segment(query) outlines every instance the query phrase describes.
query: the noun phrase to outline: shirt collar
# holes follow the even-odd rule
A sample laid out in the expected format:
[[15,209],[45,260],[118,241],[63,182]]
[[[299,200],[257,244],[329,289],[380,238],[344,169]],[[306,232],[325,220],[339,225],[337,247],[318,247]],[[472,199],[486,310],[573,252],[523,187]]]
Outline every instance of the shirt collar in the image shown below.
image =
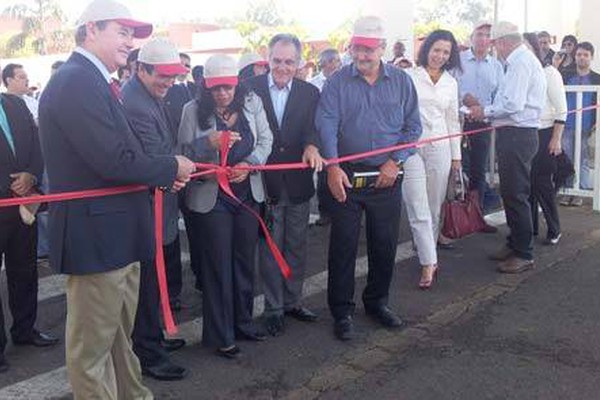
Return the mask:
[[[279,88],[275,83],[271,72],[269,72],[268,77],[268,85],[270,89],[282,90],[284,89],[279,89]],[[285,87],[289,91],[291,91],[293,80],[293,78],[292,78]]]
[[521,54],[524,52],[529,51],[525,45],[521,44],[515,48],[507,58],[506,60],[506,64],[508,65],[516,58]]
[[111,75],[106,66],[93,54],[85,49],[81,47],[76,47],[74,52],[78,53],[88,59],[100,72],[106,81],[110,83],[111,79]]
[[[477,58],[472,48],[469,48],[467,51],[468,60],[473,61],[477,61]],[[483,61],[487,62],[489,61],[491,57],[489,53],[484,56]]]
[[[380,62],[380,73],[381,71],[384,73],[380,74],[380,78],[382,77],[389,78],[390,76],[389,68],[397,68],[390,65],[386,64],[381,61]],[[354,61],[351,65],[351,74],[353,77],[357,77],[362,76],[356,67]]]

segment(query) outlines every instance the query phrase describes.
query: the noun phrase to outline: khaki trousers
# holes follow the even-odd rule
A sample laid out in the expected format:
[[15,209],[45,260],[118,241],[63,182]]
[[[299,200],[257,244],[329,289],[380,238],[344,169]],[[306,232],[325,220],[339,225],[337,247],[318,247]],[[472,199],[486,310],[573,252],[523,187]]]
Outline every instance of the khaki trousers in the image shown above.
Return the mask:
[[66,360],[68,376],[76,400],[152,400],[153,396],[149,389],[144,386],[141,380],[141,369],[139,361],[132,349],[131,335],[133,330],[138,299],[140,270],[140,262],[134,262],[126,267],[109,272],[86,275],[70,275],[67,281]]

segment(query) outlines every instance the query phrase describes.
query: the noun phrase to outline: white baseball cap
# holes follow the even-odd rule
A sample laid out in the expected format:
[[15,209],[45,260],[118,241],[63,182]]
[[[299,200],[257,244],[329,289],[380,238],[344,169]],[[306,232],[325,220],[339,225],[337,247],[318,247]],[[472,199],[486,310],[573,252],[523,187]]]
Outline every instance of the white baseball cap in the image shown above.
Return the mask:
[[141,63],[152,65],[158,74],[168,76],[173,76],[185,74],[189,71],[181,62],[179,54],[177,49],[173,43],[163,38],[154,38],[143,45],[140,50],[137,61]]
[[485,20],[483,20],[478,22],[474,25],[473,30],[477,30],[481,28],[486,27],[491,28],[493,25],[493,23],[489,21]]
[[77,26],[85,25],[89,22],[108,21],[114,21],[122,25],[133,29],[135,38],[143,39],[149,37],[153,30],[152,24],[133,19],[130,11],[125,5],[113,0],[94,0],[85,9],[77,22]]
[[241,56],[239,61],[238,64],[238,70],[240,71],[250,65],[261,65],[266,66],[269,64],[268,61],[263,58],[259,55],[255,53],[246,53]]
[[204,69],[204,74],[205,86],[208,88],[223,85],[237,86],[238,82],[238,71],[237,64],[234,58],[230,56],[222,54],[218,54],[210,57],[206,62]]
[[520,34],[518,26],[510,22],[506,21],[500,21],[492,26],[491,33],[490,35],[492,40],[495,40],[507,36]]
[[385,32],[382,19],[375,16],[365,16],[360,18],[355,22],[350,44],[355,45],[360,45],[375,49],[381,45],[381,40],[385,40]]

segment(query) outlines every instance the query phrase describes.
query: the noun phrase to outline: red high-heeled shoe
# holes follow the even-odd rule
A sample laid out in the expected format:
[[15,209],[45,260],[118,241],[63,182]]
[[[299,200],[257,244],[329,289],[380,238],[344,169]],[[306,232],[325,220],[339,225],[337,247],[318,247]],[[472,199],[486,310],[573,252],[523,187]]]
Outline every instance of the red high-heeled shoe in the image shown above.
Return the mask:
[[421,279],[418,286],[422,290],[426,290],[430,289],[439,272],[439,266],[435,265],[437,266],[431,267],[425,267],[422,269],[428,268],[432,269],[432,272],[430,278],[426,279],[424,279],[423,272],[421,278]]

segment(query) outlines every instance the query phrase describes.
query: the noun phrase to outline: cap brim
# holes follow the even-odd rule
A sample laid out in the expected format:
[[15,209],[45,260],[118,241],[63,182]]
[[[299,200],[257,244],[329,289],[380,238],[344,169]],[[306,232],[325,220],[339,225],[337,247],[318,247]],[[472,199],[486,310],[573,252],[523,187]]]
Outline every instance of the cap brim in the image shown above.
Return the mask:
[[130,19],[116,19],[115,21],[120,24],[127,27],[134,29],[134,37],[138,39],[143,39],[147,38],[152,34],[153,30],[153,25],[149,23]]
[[238,82],[238,77],[236,76],[229,76],[225,77],[205,77],[205,86],[208,88],[225,85],[232,86],[237,86]]
[[269,64],[269,62],[265,60],[259,60],[261,61],[257,61],[252,64],[256,65],[263,66],[268,66]]
[[375,48],[377,48],[381,46],[381,40],[383,39],[377,38],[365,37],[357,36],[353,36],[351,39],[351,45],[359,45],[374,49]]
[[156,72],[161,75],[168,76],[174,76],[186,74],[188,73],[188,69],[180,63],[176,63],[174,64],[155,64],[153,65]]

